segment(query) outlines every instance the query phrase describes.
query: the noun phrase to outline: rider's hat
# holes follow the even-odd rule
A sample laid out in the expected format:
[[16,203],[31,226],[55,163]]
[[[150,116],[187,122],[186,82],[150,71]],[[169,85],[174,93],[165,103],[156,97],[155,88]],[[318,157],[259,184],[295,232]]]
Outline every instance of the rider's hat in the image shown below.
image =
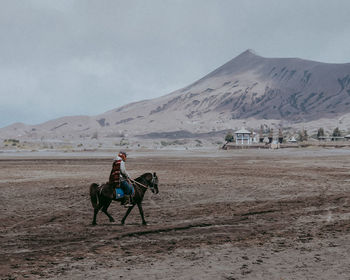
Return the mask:
[[118,155],[120,157],[125,161],[126,157],[127,157],[127,153],[124,151],[120,151]]

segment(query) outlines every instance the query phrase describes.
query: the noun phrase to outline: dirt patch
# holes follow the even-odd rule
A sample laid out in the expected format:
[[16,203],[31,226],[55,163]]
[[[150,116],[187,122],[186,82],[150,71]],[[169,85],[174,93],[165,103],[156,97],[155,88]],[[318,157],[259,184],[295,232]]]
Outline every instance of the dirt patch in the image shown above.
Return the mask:
[[[145,218],[150,225],[143,227],[138,211],[134,209],[122,227],[119,222],[111,223],[103,213],[98,214],[98,226],[91,226],[92,210],[88,195],[89,183],[107,181],[112,161],[104,158],[48,158],[6,159],[0,160],[0,279],[138,279],[238,279],[346,279],[350,273],[348,261],[350,256],[350,162],[348,153],[336,153],[331,157],[328,151],[320,150],[316,153],[310,152],[296,154],[292,151],[275,152],[259,151],[244,151],[204,156],[168,156],[164,153],[151,156],[131,157],[127,164],[129,172],[135,177],[145,172],[156,171],[160,181],[160,195],[147,192],[144,201]],[[114,201],[109,210],[116,221],[120,221],[126,210]]]

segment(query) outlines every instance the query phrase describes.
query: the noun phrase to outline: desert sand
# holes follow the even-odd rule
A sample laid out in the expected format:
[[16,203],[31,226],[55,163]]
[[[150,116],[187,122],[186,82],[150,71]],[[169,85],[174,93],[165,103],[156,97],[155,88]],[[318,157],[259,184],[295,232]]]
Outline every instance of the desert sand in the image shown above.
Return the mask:
[[88,153],[72,154],[42,154],[38,153],[12,154],[0,153],[0,279],[238,279],[349,279],[350,271],[350,149],[335,149],[305,148],[307,149],[204,151],[156,151],[131,152],[127,164],[128,171],[134,177],[149,171],[158,173],[160,194],[146,193],[143,206],[148,226],[142,226],[137,208],[132,211],[123,227],[119,223],[126,210],[115,201],[108,209],[117,222],[111,223],[103,213],[99,213],[96,227],[91,225],[93,211],[89,200],[88,187],[93,182],[103,183],[108,179],[113,155]]

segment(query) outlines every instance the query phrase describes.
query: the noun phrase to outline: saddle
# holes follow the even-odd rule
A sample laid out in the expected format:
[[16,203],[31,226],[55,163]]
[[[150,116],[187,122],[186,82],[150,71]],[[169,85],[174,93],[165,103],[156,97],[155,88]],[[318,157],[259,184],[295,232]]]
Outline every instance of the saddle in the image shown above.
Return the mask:
[[[118,200],[124,197],[125,195],[124,190],[119,187],[113,189],[113,199]],[[133,197],[135,194],[135,190],[133,185],[132,188],[132,192],[131,196]]]

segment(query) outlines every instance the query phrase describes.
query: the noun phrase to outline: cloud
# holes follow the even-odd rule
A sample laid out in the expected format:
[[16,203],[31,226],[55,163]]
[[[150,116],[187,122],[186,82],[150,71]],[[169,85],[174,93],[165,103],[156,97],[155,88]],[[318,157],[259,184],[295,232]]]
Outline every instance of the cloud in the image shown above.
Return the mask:
[[70,0],[53,1],[39,0],[4,0],[0,12],[0,35],[3,39],[0,48],[0,127],[15,122],[37,123],[62,116],[82,114],[95,115],[134,101],[161,96],[195,81],[250,47],[261,55],[269,57],[298,57],[329,62],[350,62],[349,46],[347,16],[350,5],[349,1],[300,1],[255,0],[245,1],[211,0],[207,1],[193,0],[112,1]]

